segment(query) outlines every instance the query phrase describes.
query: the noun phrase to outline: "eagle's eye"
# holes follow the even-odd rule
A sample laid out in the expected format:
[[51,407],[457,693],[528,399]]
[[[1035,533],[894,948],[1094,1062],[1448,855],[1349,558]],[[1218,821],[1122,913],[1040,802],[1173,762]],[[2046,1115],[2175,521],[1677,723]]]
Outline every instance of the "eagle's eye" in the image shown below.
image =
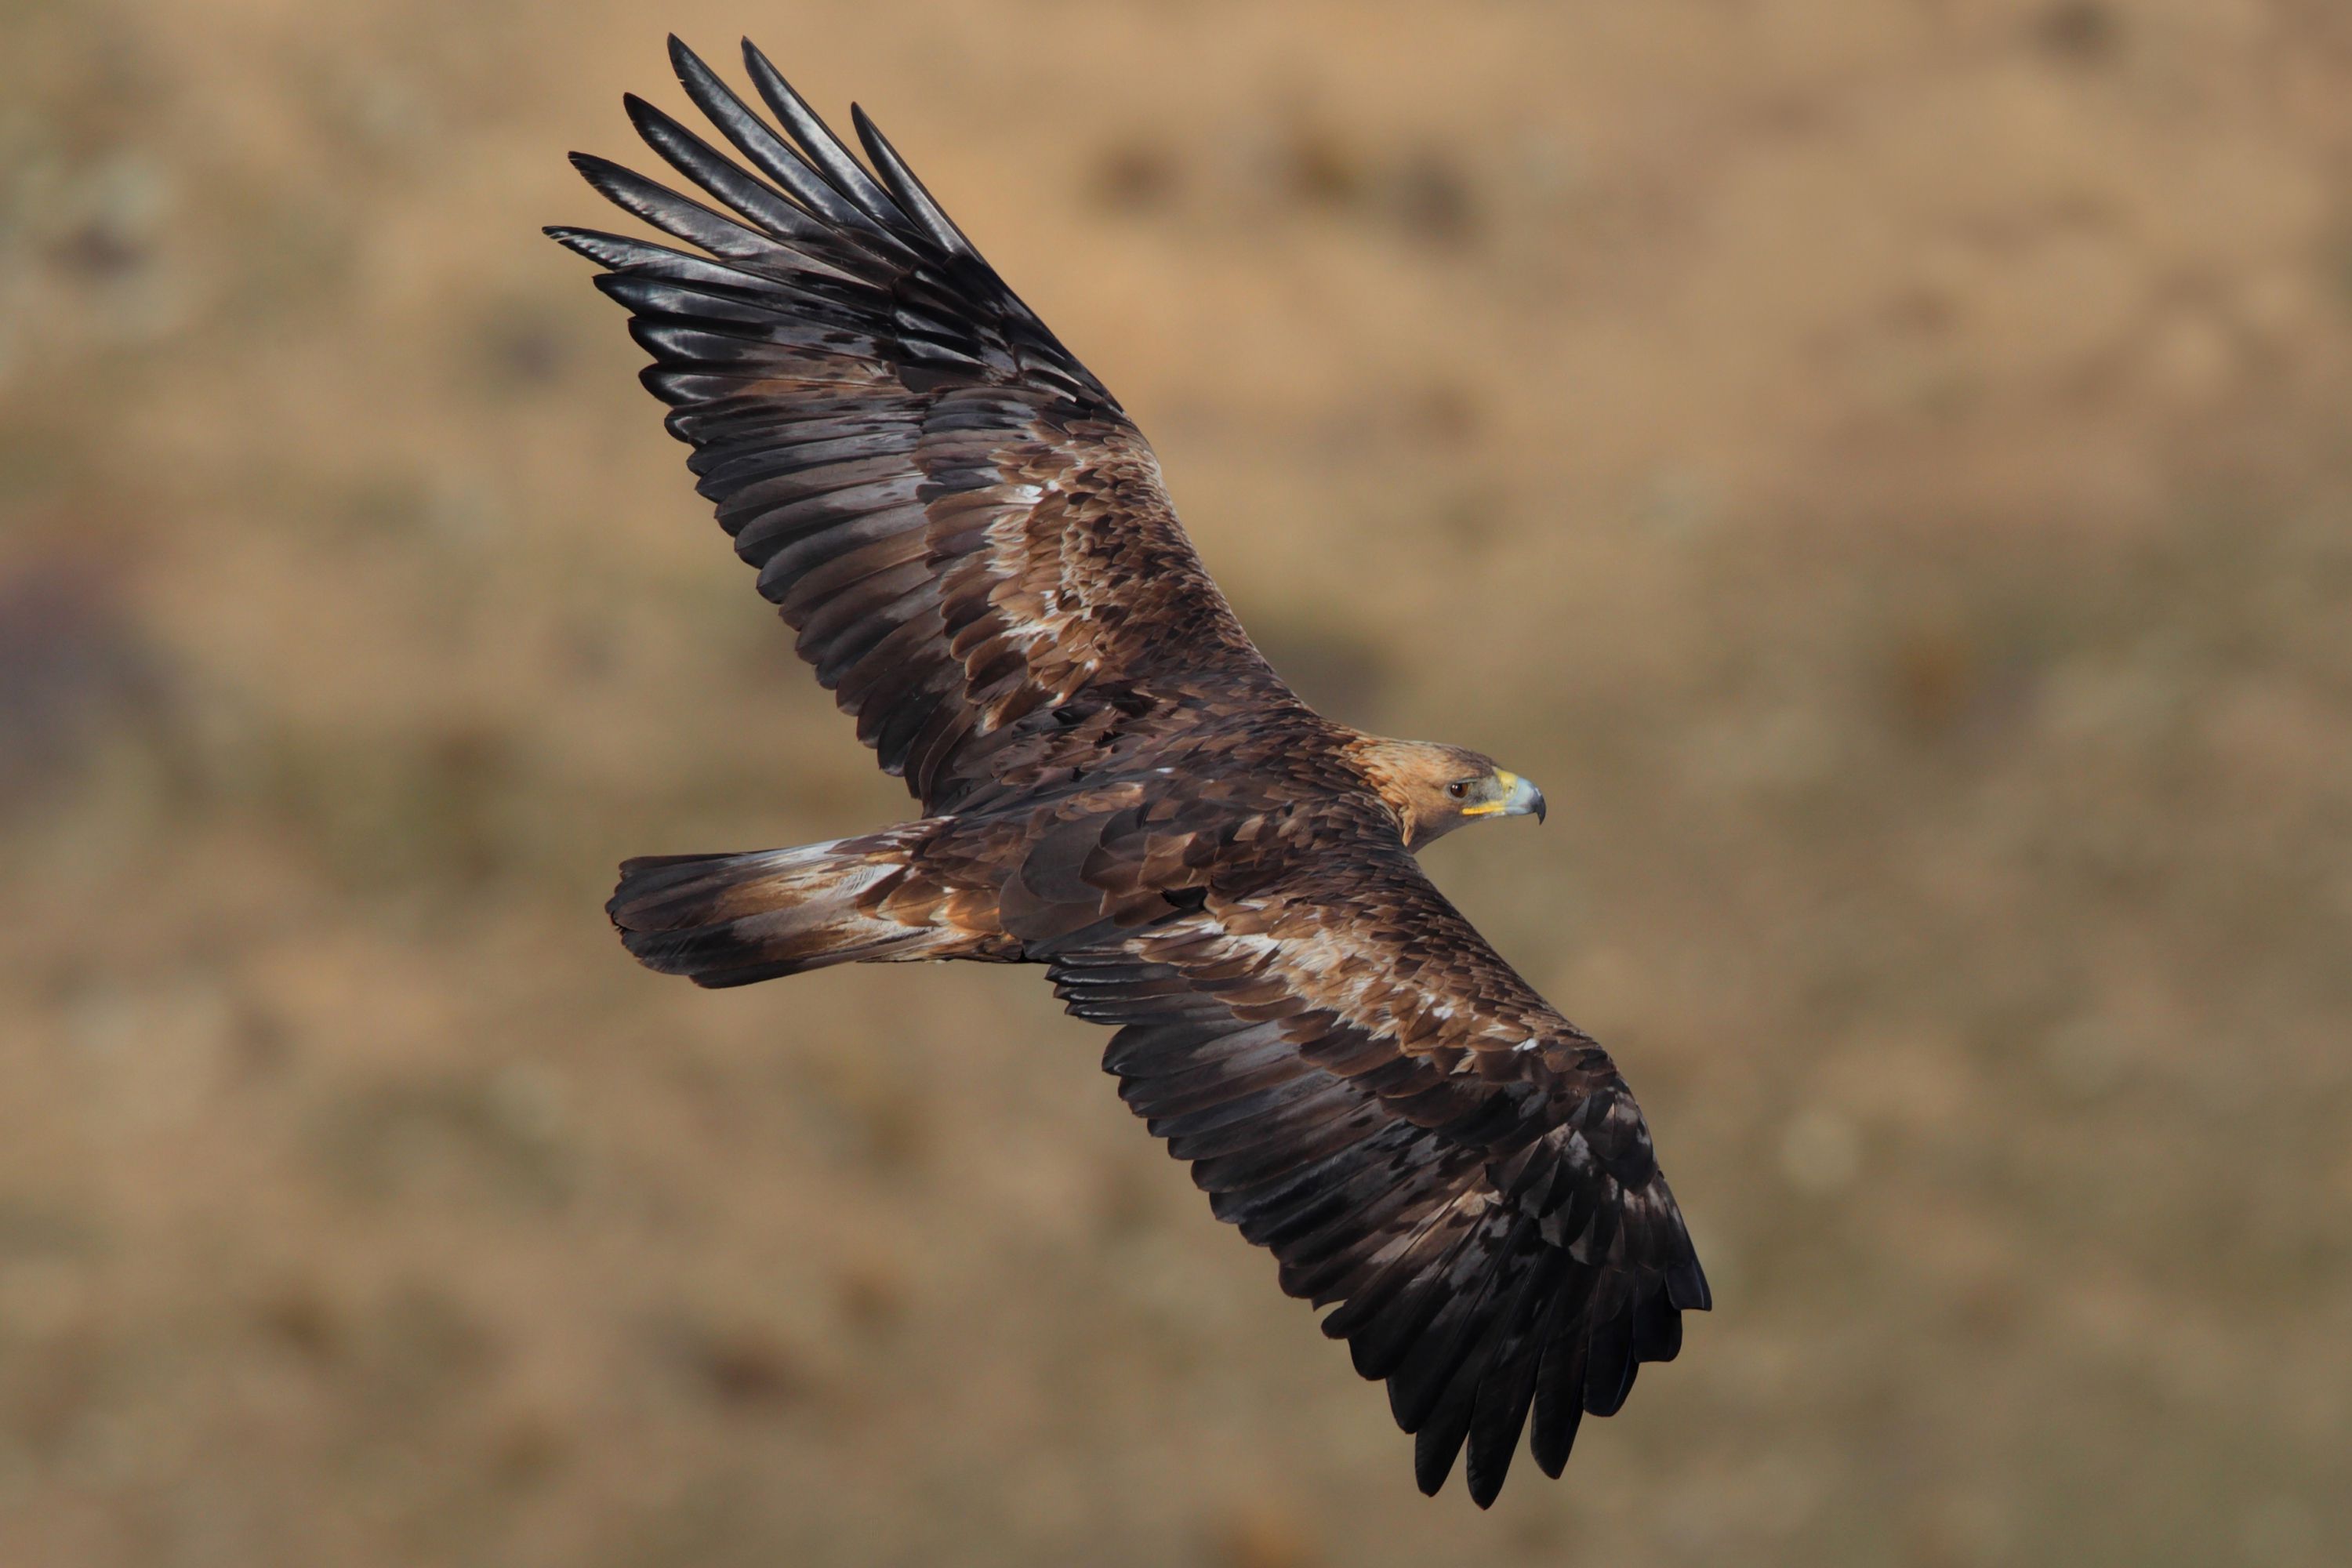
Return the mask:
[[1466,798],[1470,786],[1470,781],[1454,781],[1447,785],[1447,793],[1450,797],[1458,800]]

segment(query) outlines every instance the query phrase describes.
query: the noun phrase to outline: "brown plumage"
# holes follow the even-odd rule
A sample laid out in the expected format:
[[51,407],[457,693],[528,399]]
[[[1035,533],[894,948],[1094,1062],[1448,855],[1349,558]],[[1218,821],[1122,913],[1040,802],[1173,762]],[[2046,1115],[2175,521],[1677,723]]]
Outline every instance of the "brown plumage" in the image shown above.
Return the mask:
[[691,250],[571,227],[548,232],[593,260],[654,363],[644,371],[722,525],[884,768],[905,778],[925,816],[878,834],[791,850],[630,860],[608,910],[629,950],[652,968],[730,986],[843,962],[956,958],[1041,963],[1074,1015],[1117,1026],[1104,1067],[1225,1218],[1276,1256],[1283,1289],[1317,1304],[1415,1440],[1417,1479],[1433,1492],[1467,1443],[1472,1496],[1492,1501],[1531,1414],[1536,1462],[1557,1476],[1583,1415],[1617,1411],[1641,1363],[1675,1355],[1683,1310],[1706,1308],[1709,1292],[1637,1106],[1607,1054],[1530,990],[1423,877],[1411,851],[1475,818],[1542,812],[1541,794],[1475,752],[1367,737],[1307,709],[1251,645],[1176,521],[1150,448],[1114,399],[987,267],[861,112],[852,111],[871,169],[848,153],[751,45],[745,64],[781,134],[672,39],[684,89],[757,175],[635,97],[627,112],[652,148],[728,213],[592,157],[573,159],[596,189]]

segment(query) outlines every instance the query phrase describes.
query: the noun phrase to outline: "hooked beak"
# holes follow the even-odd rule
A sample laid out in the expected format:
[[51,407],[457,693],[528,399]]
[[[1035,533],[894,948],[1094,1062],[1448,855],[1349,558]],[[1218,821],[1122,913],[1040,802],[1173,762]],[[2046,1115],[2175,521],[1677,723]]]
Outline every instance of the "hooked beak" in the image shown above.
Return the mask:
[[1540,825],[1546,817],[1546,802],[1541,791],[1527,779],[1507,770],[1497,769],[1495,776],[1499,791],[1497,798],[1465,808],[1463,815],[1473,816],[1510,816],[1533,815]]

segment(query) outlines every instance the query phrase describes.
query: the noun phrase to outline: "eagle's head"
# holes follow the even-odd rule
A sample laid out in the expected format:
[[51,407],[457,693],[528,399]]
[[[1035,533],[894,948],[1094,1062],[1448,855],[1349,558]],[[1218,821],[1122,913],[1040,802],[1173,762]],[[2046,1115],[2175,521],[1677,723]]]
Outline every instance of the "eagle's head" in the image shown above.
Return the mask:
[[1360,769],[1396,816],[1407,847],[1415,849],[1471,821],[1529,815],[1542,822],[1546,810],[1543,794],[1529,781],[1500,766],[1483,753],[1459,747],[1366,737],[1350,749]]

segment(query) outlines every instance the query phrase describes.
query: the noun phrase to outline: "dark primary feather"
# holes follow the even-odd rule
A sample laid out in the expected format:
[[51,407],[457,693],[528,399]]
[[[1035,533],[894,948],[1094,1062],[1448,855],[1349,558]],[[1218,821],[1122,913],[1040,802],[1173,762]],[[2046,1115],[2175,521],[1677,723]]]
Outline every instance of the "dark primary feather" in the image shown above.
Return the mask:
[[696,447],[693,466],[724,527],[863,738],[932,810],[953,809],[988,788],[1032,784],[1054,715],[1083,688],[1097,701],[1130,692],[1137,710],[1181,708],[1208,691],[1230,701],[1294,702],[1235,622],[1171,511],[1149,447],[1111,396],[991,269],[866,116],[856,127],[877,173],[867,172],[755,49],[745,48],[752,80],[782,129],[757,117],[699,58],[672,40],[680,81],[751,170],[641,99],[625,102],[646,144],[709,201],[693,199],[600,157],[574,155],[583,177],[616,205],[704,255],[577,228],[549,232],[612,272],[605,289],[633,311],[633,334],[653,357],[645,383],[673,409],[668,428]]
[[[881,191],[758,47],[745,38],[741,46],[746,68],[761,97],[834,187],[870,219],[869,226],[887,231],[894,228],[892,206]],[[673,57],[692,55],[673,37]]]
[[807,158],[751,110],[730,89],[674,36],[669,41],[670,57],[680,81],[691,100],[753,164],[803,207],[837,228],[858,231],[898,247],[873,218],[846,198],[811,165]]
[[[1109,943],[1058,954],[1050,973],[1075,1014],[1123,1026],[1105,1054],[1125,1100],[1193,1172],[1219,1215],[1275,1253],[1286,1291],[1334,1308],[1324,1331],[1349,1342],[1359,1372],[1388,1382],[1395,1419],[1416,1436],[1416,1479],[1434,1492],[1467,1445],[1471,1495],[1484,1507],[1498,1491],[1532,1408],[1537,1463],[1557,1476],[1582,1416],[1620,1409],[1640,1362],[1671,1360],[1680,1348],[1680,1312],[1710,1304],[1694,1250],[1631,1097],[1605,1054],[1524,986],[1402,853],[1305,864],[1276,884]],[[1410,1026],[1433,1008],[1449,1016],[1429,1031]],[[1095,881],[1112,893],[1116,873],[1098,865]]]
[[838,704],[931,815],[878,836],[793,850],[630,861],[610,910],[630,949],[652,966],[729,985],[838,962],[933,957],[1042,962],[1073,1013],[1117,1028],[1103,1058],[1126,1101],[1191,1169],[1216,1215],[1276,1256],[1282,1289],[1319,1307],[1362,1375],[1385,1381],[1423,1489],[1435,1491],[1466,1450],[1468,1490],[1482,1507],[1500,1489],[1523,1430],[1538,1467],[1558,1476],[1585,1416],[1620,1409],[1641,1363],[1676,1355],[1683,1311],[1707,1308],[1707,1288],[1638,1108],[1606,1053],[1536,995],[1419,873],[1393,813],[1350,749],[1366,739],[1307,710],[1252,647],[1174,518],[1150,447],[1108,392],[1011,292],[864,113],[854,116],[869,170],[747,42],[744,60],[766,118],[674,39],[678,81],[737,158],[651,104],[626,100],[631,123],[697,197],[587,154],[573,159],[592,186],[677,245],[566,226],[549,233],[603,268],[598,286],[625,307],[700,490]]

